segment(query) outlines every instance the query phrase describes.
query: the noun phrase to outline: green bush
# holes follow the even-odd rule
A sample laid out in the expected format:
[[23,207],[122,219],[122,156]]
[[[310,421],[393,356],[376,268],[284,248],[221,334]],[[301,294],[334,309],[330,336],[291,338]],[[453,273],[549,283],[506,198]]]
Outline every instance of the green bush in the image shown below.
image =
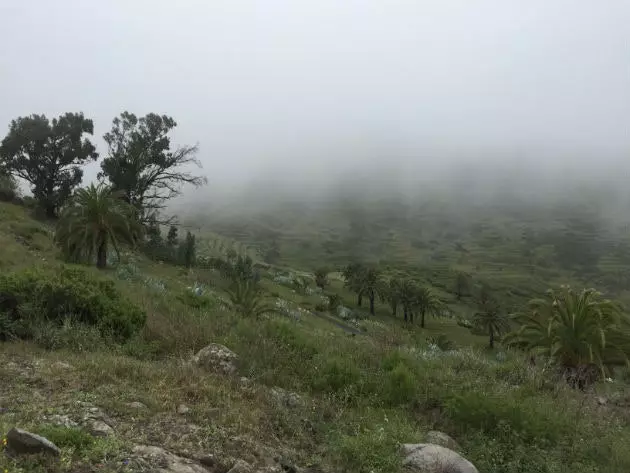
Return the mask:
[[[17,336],[23,338],[33,338],[35,326],[40,323],[53,323],[61,327],[68,318],[74,323],[97,327],[103,335],[111,336],[120,341],[127,339],[136,333],[143,327],[146,320],[146,314],[122,295],[116,288],[113,281],[97,277],[84,269],[63,266],[51,271],[31,269],[23,271],[0,275],[0,294],[15,298],[19,305],[18,314],[12,314],[12,322],[17,322],[19,326],[14,333],[3,333],[4,336]],[[1,328],[6,328],[8,324],[3,324]]]
[[11,202],[19,197],[19,188],[17,183],[15,179],[10,175],[4,173],[0,170],[0,201]]
[[416,396],[418,382],[413,372],[408,367],[401,363],[387,374],[385,383],[383,385],[383,400],[388,404],[392,406],[407,404],[414,400]]
[[316,390],[323,392],[333,392],[340,391],[348,386],[356,384],[360,381],[361,373],[354,361],[343,358],[333,358],[327,360],[321,369],[319,376],[314,379],[313,386]]
[[198,295],[193,292],[189,289],[186,289],[176,296],[179,301],[185,305],[192,308],[199,309],[207,309],[216,306],[216,299],[210,297],[202,294]]

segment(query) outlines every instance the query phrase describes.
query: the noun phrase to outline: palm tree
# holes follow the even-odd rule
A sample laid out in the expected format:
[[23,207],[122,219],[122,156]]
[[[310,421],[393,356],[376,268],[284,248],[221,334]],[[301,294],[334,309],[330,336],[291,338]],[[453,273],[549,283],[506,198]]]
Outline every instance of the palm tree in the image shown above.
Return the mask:
[[382,286],[380,292],[381,298],[383,302],[387,302],[390,306],[392,310],[392,316],[397,316],[398,307],[401,301],[401,279],[395,277],[391,277],[383,281]]
[[375,299],[377,295],[379,295],[382,288],[381,274],[379,269],[375,267],[369,267],[362,273],[360,281],[362,292],[368,297],[370,306],[370,314],[375,316]]
[[[420,287],[416,293],[414,305],[420,313],[421,317],[421,327],[425,329],[425,320],[427,313],[436,316],[441,315],[445,305],[429,287]],[[413,312],[411,315],[411,322],[413,322]]]
[[409,279],[404,279],[399,282],[398,291],[399,301],[403,308],[404,317],[404,321],[407,322],[410,316],[412,322],[413,320],[413,311],[417,293],[418,291],[418,286],[413,280]]
[[519,328],[505,337],[505,343],[523,348],[533,353],[541,354],[555,360],[567,372],[583,372],[588,366],[595,366],[601,376],[609,375],[613,366],[625,364],[630,366],[630,319],[615,302],[604,299],[601,294],[593,289],[585,289],[580,292],[575,292],[564,285],[558,294],[551,290],[547,292],[547,299],[535,299],[530,302],[527,312],[514,315],[514,319],[520,324]]
[[469,293],[470,285],[470,276],[463,272],[457,272],[455,282],[455,287],[454,287],[457,300],[461,300],[462,297]]
[[76,261],[86,260],[90,262],[96,254],[96,266],[100,269],[106,268],[108,251],[110,244],[119,256],[119,242],[124,242],[132,245],[136,244],[142,232],[142,227],[136,217],[135,209],[121,198],[121,194],[113,191],[110,186],[101,183],[96,186],[92,184],[86,188],[78,189],[67,207],[63,209],[56,229],[55,238],[58,243],[63,249],[67,257]]
[[490,298],[480,300],[478,310],[473,316],[473,322],[477,327],[485,332],[489,334],[489,348],[493,349],[496,335],[501,335],[508,331],[510,327],[508,317],[501,311],[498,303]]
[[276,308],[272,305],[264,300],[263,291],[259,284],[253,280],[249,279],[245,280],[237,279],[231,285],[227,292],[231,303],[236,313],[244,317],[249,317],[259,318],[265,314],[277,312]]
[[364,294],[364,290],[362,278],[366,268],[360,263],[351,263],[343,269],[342,274],[345,280],[345,285],[348,289],[357,294],[357,304],[360,308],[362,305],[362,298]]

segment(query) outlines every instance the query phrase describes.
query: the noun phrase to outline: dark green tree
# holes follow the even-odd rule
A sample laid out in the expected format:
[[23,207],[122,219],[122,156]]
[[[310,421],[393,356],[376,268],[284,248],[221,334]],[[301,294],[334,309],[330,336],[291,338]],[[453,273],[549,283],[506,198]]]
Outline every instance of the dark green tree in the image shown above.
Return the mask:
[[190,268],[194,266],[196,261],[196,245],[195,236],[188,230],[185,240],[180,243],[180,249],[179,251],[182,264],[187,268]]
[[10,123],[9,132],[0,145],[0,167],[12,176],[21,178],[29,183],[34,197],[49,219],[56,217],[60,208],[65,204],[81,181],[83,174],[81,166],[98,158],[94,145],[84,135],[93,135],[93,120],[86,119],[82,113],[67,113],[51,121],[43,115],[34,115],[17,118]]
[[360,263],[350,263],[342,270],[342,274],[345,280],[345,286],[351,291],[357,294],[357,304],[360,308],[362,305],[362,299],[364,294],[363,277],[366,267]]
[[315,278],[315,282],[316,286],[323,290],[329,285],[329,278],[328,280],[329,269],[324,267],[319,267],[321,268],[316,269],[314,274]]
[[381,274],[379,269],[375,267],[369,267],[362,273],[360,282],[363,293],[368,297],[370,306],[370,314],[375,315],[375,300],[382,287]]
[[[430,287],[420,287],[416,294],[414,306],[417,308],[421,316],[421,327],[425,328],[426,315],[429,314],[436,316],[440,315],[445,306],[442,302],[432,290]],[[413,314],[411,320],[413,323]]]
[[178,230],[177,226],[173,225],[171,225],[168,232],[167,236],[166,243],[170,248],[175,248],[177,245],[179,240],[178,239]]
[[207,182],[206,178],[191,174],[187,169],[192,164],[201,167],[201,163],[196,158],[197,146],[184,146],[173,149],[168,135],[177,124],[173,118],[152,113],[140,118],[130,112],[124,112],[114,119],[111,131],[104,135],[104,139],[108,146],[108,155],[101,164],[102,171],[99,176],[108,178],[114,189],[122,191],[127,202],[133,205],[140,211],[144,220],[150,215],[158,213],[165,208],[166,201],[179,195],[184,184],[199,186]]
[[463,272],[458,272],[456,275],[454,288],[457,300],[461,300],[461,298],[469,294],[470,288],[470,276]]

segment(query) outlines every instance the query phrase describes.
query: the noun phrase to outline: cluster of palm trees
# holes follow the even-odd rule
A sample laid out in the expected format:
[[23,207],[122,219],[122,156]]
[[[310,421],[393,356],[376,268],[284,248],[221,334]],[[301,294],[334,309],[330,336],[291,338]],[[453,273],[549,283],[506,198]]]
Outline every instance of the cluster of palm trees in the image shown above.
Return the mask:
[[375,301],[377,297],[390,305],[393,316],[397,316],[399,309],[402,309],[404,321],[414,322],[414,315],[420,315],[420,327],[425,327],[427,315],[439,316],[445,313],[446,306],[430,287],[423,286],[411,279],[393,276],[385,277],[377,267],[364,265],[359,263],[351,263],[343,269],[342,273],[345,280],[345,286],[357,295],[357,305],[362,307],[363,297],[367,297],[369,301],[369,308],[371,315],[375,314]]

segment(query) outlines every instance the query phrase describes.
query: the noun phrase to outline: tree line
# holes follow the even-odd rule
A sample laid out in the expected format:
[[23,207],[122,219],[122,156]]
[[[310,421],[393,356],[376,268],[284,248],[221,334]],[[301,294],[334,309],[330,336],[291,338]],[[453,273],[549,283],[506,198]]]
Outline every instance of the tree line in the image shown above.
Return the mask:
[[[202,167],[196,156],[198,149],[196,145],[173,146],[169,134],[178,125],[172,117],[151,113],[141,118],[126,111],[112,121],[112,129],[103,136],[108,149],[98,172],[98,183],[80,189],[84,166],[99,160],[99,154],[90,138],[94,133],[93,121],[85,117],[83,113],[66,113],[50,120],[44,115],[32,115],[11,120],[7,134],[0,144],[0,185],[5,189],[15,188],[18,178],[28,183],[38,208],[46,217],[57,221],[56,239],[69,260],[95,262],[98,268],[107,266],[107,254],[112,249],[119,253],[120,243],[139,244],[147,232],[156,241],[156,226],[173,221],[163,213],[168,200],[180,195],[183,185],[202,186],[207,178],[190,173],[190,166]],[[177,255],[185,264],[190,265],[194,259],[194,236],[188,234]]]

